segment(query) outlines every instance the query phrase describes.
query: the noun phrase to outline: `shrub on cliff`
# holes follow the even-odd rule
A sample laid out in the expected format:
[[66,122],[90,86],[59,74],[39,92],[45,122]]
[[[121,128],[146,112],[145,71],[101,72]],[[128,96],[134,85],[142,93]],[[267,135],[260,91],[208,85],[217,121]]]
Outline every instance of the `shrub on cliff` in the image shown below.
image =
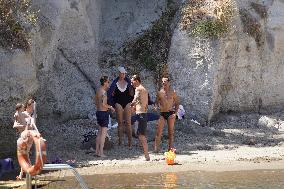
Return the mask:
[[29,50],[30,46],[30,40],[29,33],[36,24],[38,11],[33,10],[31,4],[31,0],[0,0],[0,46],[6,49],[18,49]]
[[184,30],[190,31],[189,33],[193,34],[193,36],[196,36],[208,38],[219,38],[224,36],[230,31],[231,27],[231,23],[233,18],[236,13],[235,9],[236,9],[235,1],[231,0],[222,0],[218,1],[210,0],[206,1],[200,0],[187,0],[182,10],[181,29]]

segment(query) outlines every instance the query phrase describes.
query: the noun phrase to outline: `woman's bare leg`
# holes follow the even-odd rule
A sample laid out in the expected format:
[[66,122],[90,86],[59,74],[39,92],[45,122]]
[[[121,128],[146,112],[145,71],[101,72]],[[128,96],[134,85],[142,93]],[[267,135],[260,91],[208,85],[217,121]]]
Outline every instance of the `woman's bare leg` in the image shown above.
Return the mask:
[[124,109],[125,124],[126,126],[128,138],[128,146],[131,150],[132,146],[132,134],[131,119],[131,109],[130,104],[127,104],[127,105]]
[[115,106],[117,116],[118,128],[118,145],[121,145],[122,144],[123,134],[123,109],[121,105],[116,103]]

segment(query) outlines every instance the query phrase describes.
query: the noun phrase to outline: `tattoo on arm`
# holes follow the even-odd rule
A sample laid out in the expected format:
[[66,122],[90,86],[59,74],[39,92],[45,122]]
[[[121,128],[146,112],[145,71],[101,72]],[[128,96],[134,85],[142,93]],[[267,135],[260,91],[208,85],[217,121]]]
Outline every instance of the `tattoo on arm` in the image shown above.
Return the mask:
[[107,94],[106,96],[106,93],[103,93],[101,97],[102,104],[103,104],[107,103],[105,102]]

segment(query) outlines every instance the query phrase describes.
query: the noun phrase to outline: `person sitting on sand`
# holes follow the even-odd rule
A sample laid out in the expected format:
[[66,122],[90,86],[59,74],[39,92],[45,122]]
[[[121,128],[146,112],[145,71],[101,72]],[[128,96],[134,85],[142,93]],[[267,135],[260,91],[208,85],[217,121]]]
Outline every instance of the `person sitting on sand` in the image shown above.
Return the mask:
[[148,151],[148,149],[147,138],[145,137],[147,125],[147,120],[148,100],[148,91],[144,88],[146,87],[142,86],[140,77],[137,75],[133,75],[131,79],[131,82],[132,84],[135,88],[135,93],[133,101],[131,102],[131,106],[134,110],[135,108],[135,112],[138,117],[138,128],[137,132],[138,138],[143,148],[144,154],[146,161],[150,161],[150,157]]
[[167,121],[168,127],[168,136],[169,140],[168,145],[168,149],[169,149],[173,148],[174,134],[174,125],[179,106],[179,99],[177,95],[175,89],[174,91],[170,85],[170,81],[168,77],[163,77],[162,80],[162,86],[161,90],[157,92],[156,103],[156,110],[158,105],[160,108],[160,117],[157,123],[156,135],[155,137],[154,148],[154,152],[158,152],[160,148],[160,143],[165,122],[166,121]]
[[100,126],[99,131],[97,135],[96,142],[96,155],[100,157],[106,157],[106,155],[104,155],[103,151],[105,140],[107,133],[109,118],[109,114],[108,110],[111,109],[114,113],[115,109],[113,107],[107,104],[107,90],[109,87],[109,80],[107,76],[102,76],[100,80],[101,87],[96,91],[96,94],[94,98],[97,109],[96,115],[97,119],[97,122],[99,125]]

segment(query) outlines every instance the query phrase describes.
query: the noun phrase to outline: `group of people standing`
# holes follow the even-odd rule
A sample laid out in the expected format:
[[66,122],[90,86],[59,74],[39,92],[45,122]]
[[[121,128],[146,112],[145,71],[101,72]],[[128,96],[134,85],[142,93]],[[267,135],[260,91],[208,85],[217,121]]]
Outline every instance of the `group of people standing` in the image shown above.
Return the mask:
[[102,157],[106,157],[103,150],[109,119],[109,110],[116,112],[118,125],[118,145],[122,145],[123,133],[123,126],[125,123],[128,139],[128,146],[130,150],[132,147],[132,134],[131,117],[134,112],[138,123],[138,127],[137,132],[138,138],[143,148],[145,159],[148,162],[150,159],[146,134],[147,122],[149,120],[147,110],[148,112],[148,105],[154,105],[154,110],[160,109],[160,114],[158,118],[156,132],[154,147],[154,152],[159,152],[162,133],[165,122],[168,124],[168,134],[169,142],[168,147],[169,149],[173,148],[174,134],[174,125],[179,106],[179,99],[175,90],[172,89],[169,77],[162,77],[162,88],[157,93],[155,102],[152,102],[148,91],[142,84],[141,79],[138,75],[134,75],[129,79],[126,75],[126,71],[124,67],[118,67],[119,75],[110,85],[110,79],[106,76],[102,76],[100,80],[101,87],[98,89],[94,98],[97,109],[96,115],[98,123],[100,127],[96,140],[96,155]]
[[[132,118],[135,117],[135,119],[138,123],[138,128],[136,134],[143,148],[144,155],[146,162],[150,160],[148,149],[147,136],[146,138],[147,121],[152,120],[158,120],[154,145],[154,152],[159,152],[160,148],[160,143],[165,122],[168,124],[168,136],[169,140],[168,147],[169,149],[173,148],[174,136],[174,125],[179,106],[179,99],[175,90],[171,88],[169,77],[163,77],[161,82],[162,88],[157,93],[155,102],[151,101],[148,90],[143,85],[139,75],[134,75],[130,78],[126,77],[126,71],[124,67],[118,67],[119,75],[111,84],[108,76],[102,76],[100,79],[100,83],[101,87],[97,90],[94,99],[97,109],[96,115],[98,124],[100,127],[96,140],[96,155],[100,157],[106,157],[103,150],[109,122],[109,110],[116,113],[118,125],[118,145],[122,145],[124,130],[123,124],[125,125],[128,138],[128,145],[129,149],[132,149]],[[24,131],[29,130],[34,130],[38,131],[36,127],[36,103],[34,98],[29,98],[25,104],[18,103],[16,106],[16,111],[14,115],[14,127],[20,135],[23,135]],[[160,109],[160,115],[153,117],[148,112],[148,105],[154,105],[154,110]],[[28,154],[32,144],[32,140],[26,148]],[[21,169],[20,175],[17,178],[22,180],[23,172]],[[21,136],[16,143],[22,144],[20,140],[26,137]]]

